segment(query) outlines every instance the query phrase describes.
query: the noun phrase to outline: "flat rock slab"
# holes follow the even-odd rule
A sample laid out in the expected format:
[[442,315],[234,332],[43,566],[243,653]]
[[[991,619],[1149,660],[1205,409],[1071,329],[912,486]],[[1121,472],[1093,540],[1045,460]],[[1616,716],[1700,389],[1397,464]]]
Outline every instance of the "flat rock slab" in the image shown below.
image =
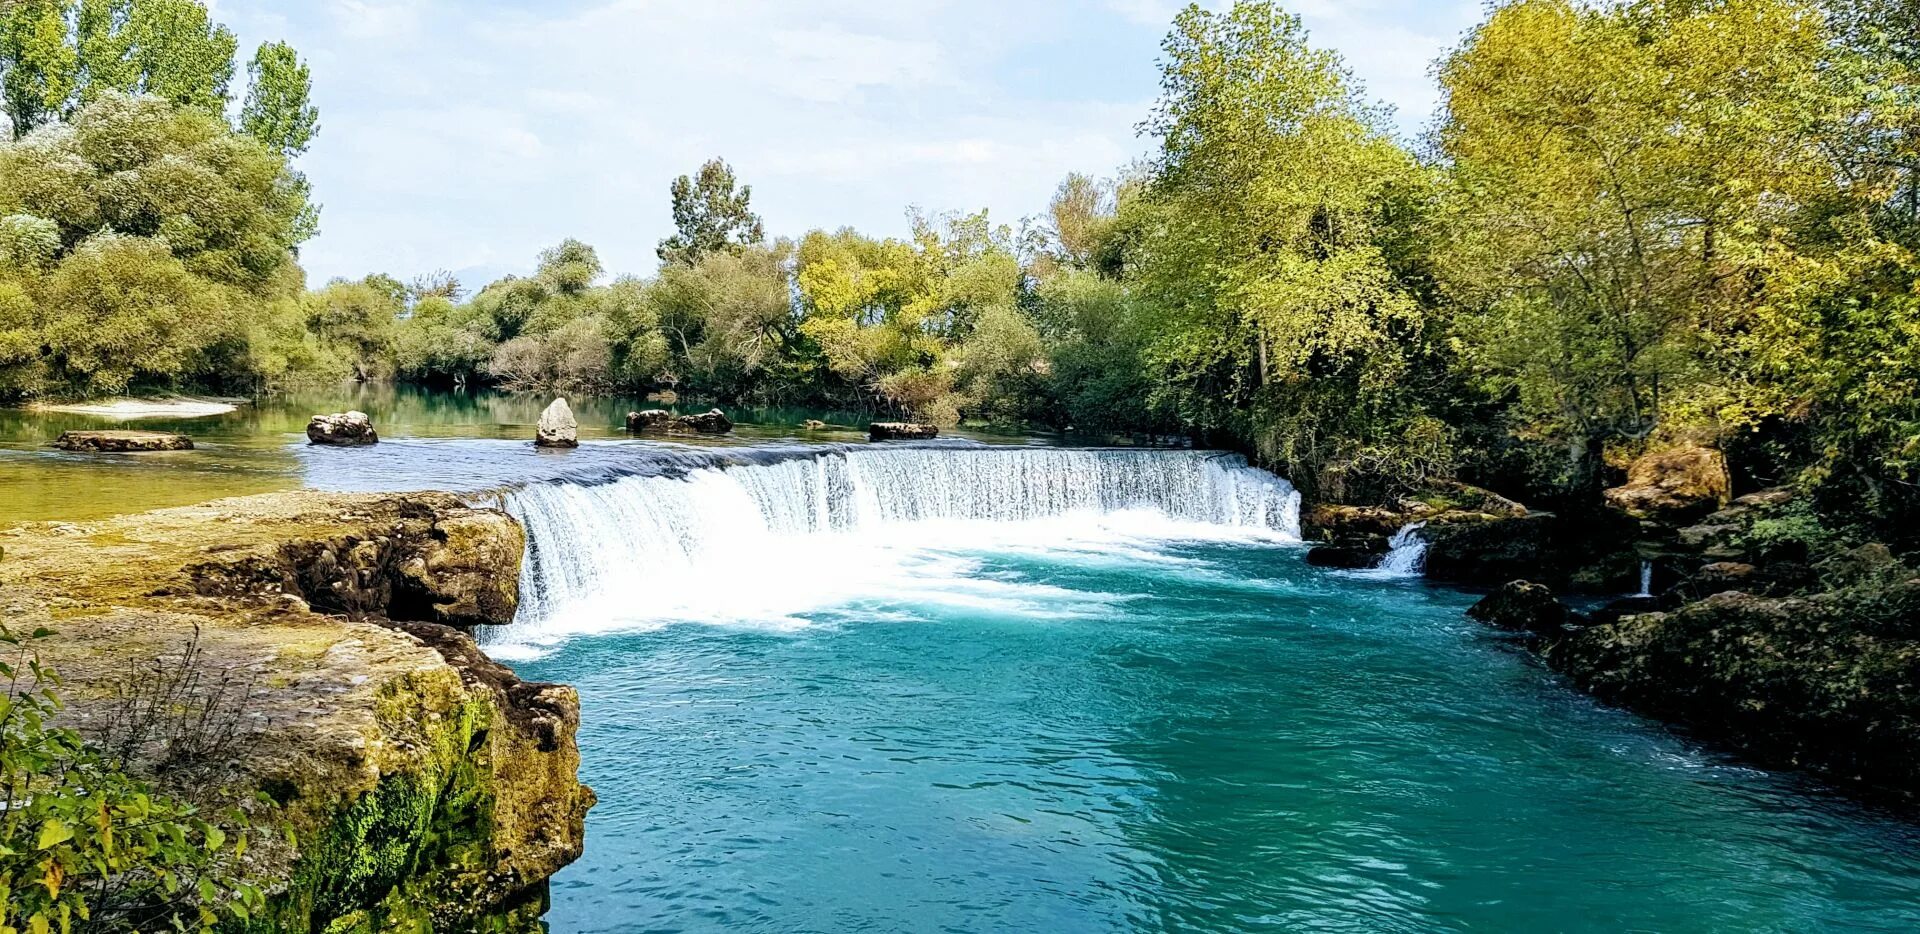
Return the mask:
[[64,431],[54,443],[55,447],[68,451],[120,453],[137,452],[190,450],[194,448],[192,440],[184,435],[168,432],[129,430],[83,431]]

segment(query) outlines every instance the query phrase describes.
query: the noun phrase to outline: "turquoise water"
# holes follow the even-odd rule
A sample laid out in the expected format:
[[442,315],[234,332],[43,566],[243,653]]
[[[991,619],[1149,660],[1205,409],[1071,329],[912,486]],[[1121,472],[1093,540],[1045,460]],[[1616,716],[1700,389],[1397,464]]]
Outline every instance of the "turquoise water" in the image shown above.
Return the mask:
[[[891,587],[850,584],[840,601],[773,622],[701,623],[644,619],[568,639],[517,666],[524,676],[574,683],[583,697],[584,778],[599,791],[584,857],[554,880],[553,931],[1708,931],[1913,930],[1920,927],[1920,833],[1911,825],[1842,801],[1794,778],[1745,768],[1572,691],[1510,641],[1461,617],[1472,597],[1404,581],[1369,579],[1308,568],[1297,546],[1125,534],[1102,540],[1034,528],[997,542],[931,533],[914,572]],[[755,563],[732,569],[741,590],[785,585],[784,569]]]

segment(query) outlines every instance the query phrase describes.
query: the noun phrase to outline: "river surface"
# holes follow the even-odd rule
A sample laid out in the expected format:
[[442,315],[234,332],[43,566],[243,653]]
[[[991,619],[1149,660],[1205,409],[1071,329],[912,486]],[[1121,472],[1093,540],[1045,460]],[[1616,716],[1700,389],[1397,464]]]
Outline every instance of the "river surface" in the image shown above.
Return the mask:
[[698,446],[617,440],[627,401],[578,405],[586,442],[577,452],[535,452],[524,440],[544,399],[389,397],[349,401],[374,413],[386,441],[371,450],[307,449],[298,434],[308,414],[344,400],[298,400],[180,424],[206,443],[195,453],[117,459],[50,454],[42,445],[56,427],[103,427],[96,418],[9,415],[0,424],[0,502],[14,517],[72,519],[262,489],[460,488],[502,503],[530,527],[521,619],[482,638],[525,677],[571,683],[581,692],[583,776],[598,792],[584,857],[553,880],[552,931],[1920,931],[1920,830],[1908,820],[1849,802],[1800,777],[1754,769],[1572,690],[1512,641],[1462,617],[1473,595],[1425,586],[1401,573],[1327,572],[1304,564],[1292,488],[1225,455],[954,443],[866,446],[851,429],[821,440],[792,428],[804,414],[771,412],[732,443]]

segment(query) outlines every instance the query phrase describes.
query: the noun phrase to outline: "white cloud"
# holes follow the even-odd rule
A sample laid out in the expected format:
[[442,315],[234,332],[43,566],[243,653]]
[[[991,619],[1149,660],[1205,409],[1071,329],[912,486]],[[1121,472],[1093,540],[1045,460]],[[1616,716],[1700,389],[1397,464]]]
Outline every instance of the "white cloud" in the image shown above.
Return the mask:
[[[612,270],[650,271],[655,241],[668,233],[667,184],[711,156],[725,156],[753,188],[770,230],[784,235],[850,224],[877,234],[903,234],[908,204],[934,210],[987,208],[1005,222],[1042,210],[1053,187],[1068,170],[1111,172],[1149,147],[1133,133],[1155,93],[1157,43],[1180,4],[1171,0],[815,0],[577,0],[560,10],[438,0],[324,0],[322,4],[260,1],[221,10],[246,44],[285,37],[313,64],[323,133],[302,163],[324,205],[321,235],[302,254],[315,278],[385,270],[404,277],[435,268],[529,267],[537,250],[568,235],[596,244]],[[1296,2],[1318,43],[1339,47],[1372,91],[1419,119],[1432,105],[1426,65],[1477,13],[1477,1],[1360,0]]]

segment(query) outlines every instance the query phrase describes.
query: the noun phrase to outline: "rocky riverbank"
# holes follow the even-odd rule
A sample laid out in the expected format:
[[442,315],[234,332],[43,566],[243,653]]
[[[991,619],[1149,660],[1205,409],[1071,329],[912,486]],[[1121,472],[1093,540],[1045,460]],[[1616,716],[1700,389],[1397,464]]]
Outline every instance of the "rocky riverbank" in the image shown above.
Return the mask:
[[536,930],[549,876],[579,855],[592,792],[577,781],[578,697],[566,686],[523,682],[480,652],[467,629],[511,620],[524,538],[518,524],[500,512],[471,509],[449,494],[339,495],[297,492],[239,498],[82,524],[37,523],[0,534],[0,605],[12,626],[51,628],[41,659],[61,671],[69,715],[84,732],[125,720],[130,674],[165,670],[180,685],[240,685],[198,705],[232,734],[215,749],[230,791],[272,802],[255,807],[255,821],[293,833],[265,835],[248,856],[247,872],[271,892],[272,929],[301,931]]

